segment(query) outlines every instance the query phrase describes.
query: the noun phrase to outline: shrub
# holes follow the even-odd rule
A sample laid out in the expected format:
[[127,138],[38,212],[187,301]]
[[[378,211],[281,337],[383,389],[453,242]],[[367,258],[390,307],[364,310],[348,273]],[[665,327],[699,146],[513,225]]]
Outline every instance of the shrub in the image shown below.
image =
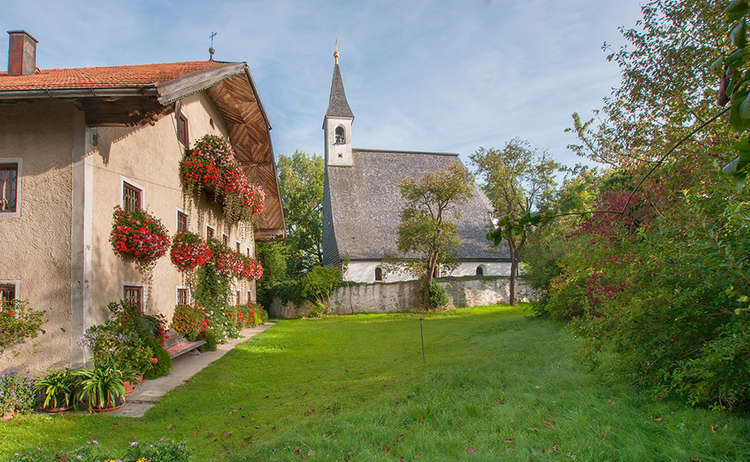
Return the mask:
[[0,356],[11,345],[21,342],[29,338],[35,338],[42,331],[41,327],[44,322],[44,312],[36,311],[29,307],[26,301],[14,299],[8,303],[0,302]]
[[331,266],[315,266],[301,279],[302,295],[313,302],[313,307],[310,312],[312,316],[321,316],[325,314],[329,311],[327,300],[328,295],[341,283],[341,273],[338,269]]
[[201,351],[215,351],[217,346],[217,338],[212,329],[206,329],[202,335],[202,339],[206,341],[206,343],[198,348]]
[[172,360],[168,352],[156,340],[152,340],[150,346],[152,349],[157,362],[153,364],[151,368],[144,373],[144,377],[148,379],[154,379],[163,376],[168,375],[171,370],[172,364]]
[[115,254],[126,260],[135,262],[142,271],[146,271],[154,265],[157,259],[164,255],[169,247],[170,239],[166,228],[159,219],[142,210],[126,211],[122,210],[120,206],[116,206],[113,215],[113,222],[110,240]]
[[150,345],[148,340],[143,340],[135,330],[125,328],[115,320],[109,320],[105,324],[93,326],[87,329],[81,342],[91,352],[95,367],[106,367],[111,366],[123,371],[134,371],[138,373],[144,373],[154,365],[151,360],[154,356],[154,352]]
[[35,383],[35,379],[28,375],[21,375],[15,372],[7,371],[0,374],[0,416],[14,413],[12,412],[25,413],[30,412],[34,407],[36,395],[34,387]]
[[437,282],[433,281],[429,289],[428,303],[430,308],[437,308],[444,307],[448,305],[450,301],[448,296],[444,288]]
[[189,340],[194,341],[206,330],[211,323],[206,312],[198,302],[194,306],[188,305],[176,305],[172,321],[172,328]]

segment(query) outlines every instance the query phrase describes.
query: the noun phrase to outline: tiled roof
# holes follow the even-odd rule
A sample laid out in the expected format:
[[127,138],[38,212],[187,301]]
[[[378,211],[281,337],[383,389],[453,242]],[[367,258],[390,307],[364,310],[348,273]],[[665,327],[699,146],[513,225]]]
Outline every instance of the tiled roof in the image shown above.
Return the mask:
[[34,74],[24,75],[9,75],[5,72],[0,72],[0,91],[14,91],[49,89],[108,88],[139,87],[172,80],[185,74],[206,69],[211,67],[229,64],[224,62],[210,61],[191,61],[189,62],[165,63],[100,67],[37,70]]

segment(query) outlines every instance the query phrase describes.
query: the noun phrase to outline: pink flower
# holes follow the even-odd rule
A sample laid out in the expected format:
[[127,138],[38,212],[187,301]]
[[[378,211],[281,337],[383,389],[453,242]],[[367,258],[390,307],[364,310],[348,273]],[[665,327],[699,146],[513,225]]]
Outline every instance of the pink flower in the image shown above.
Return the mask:
[[158,363],[158,359],[154,357],[153,357],[149,359],[151,360],[150,361],[155,364]]

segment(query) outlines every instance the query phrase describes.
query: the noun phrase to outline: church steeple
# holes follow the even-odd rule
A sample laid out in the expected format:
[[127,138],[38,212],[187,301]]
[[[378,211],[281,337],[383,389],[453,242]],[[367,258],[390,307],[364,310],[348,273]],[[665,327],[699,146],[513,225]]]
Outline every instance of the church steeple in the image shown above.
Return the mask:
[[328,165],[337,166],[353,166],[351,136],[354,117],[345,95],[341,73],[338,62],[340,56],[337,45],[334,55],[335,61],[328,107],[324,119],[323,127],[324,131],[326,161]]
[[338,61],[338,50],[334,54],[334,56],[336,61],[334,66],[333,77],[332,81],[328,108],[326,113],[326,117],[341,117],[354,119],[354,116],[349,105],[346,97]]

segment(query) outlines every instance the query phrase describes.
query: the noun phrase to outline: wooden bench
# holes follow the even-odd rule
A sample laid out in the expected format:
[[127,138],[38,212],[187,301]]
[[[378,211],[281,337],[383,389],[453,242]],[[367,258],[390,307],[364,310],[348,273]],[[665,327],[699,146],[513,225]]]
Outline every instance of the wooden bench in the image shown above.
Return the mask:
[[206,343],[205,339],[192,342],[184,338],[176,331],[172,329],[168,330],[164,343],[164,346],[172,359],[191,351],[195,350]]

